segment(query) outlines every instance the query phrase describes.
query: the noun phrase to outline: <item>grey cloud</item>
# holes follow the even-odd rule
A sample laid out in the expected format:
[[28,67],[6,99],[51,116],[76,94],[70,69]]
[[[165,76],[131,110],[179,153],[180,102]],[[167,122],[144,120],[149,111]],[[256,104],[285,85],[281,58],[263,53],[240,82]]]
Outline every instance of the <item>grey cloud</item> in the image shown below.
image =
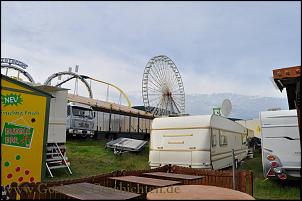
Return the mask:
[[[1,9],[2,13],[1,20],[1,48],[8,57],[17,57],[22,58],[26,49],[31,52],[26,54],[27,62],[34,64],[33,69],[37,75],[39,71],[46,71],[49,75],[55,71],[64,70],[71,65],[80,64],[82,71],[100,76],[105,74],[110,81],[124,86],[130,90],[140,92],[143,69],[150,58],[160,54],[166,54],[176,63],[183,77],[183,81],[193,79],[192,74],[201,75],[218,76],[221,84],[228,87],[221,87],[222,93],[231,90],[237,91],[236,84],[240,86],[240,93],[246,93],[252,89],[257,93],[264,95],[267,87],[271,85],[268,79],[272,74],[272,69],[295,65],[300,65],[301,55],[301,2],[3,2]],[[186,90],[190,92],[200,90],[193,85],[184,83]],[[6,43],[20,52],[10,51]],[[115,75],[121,72],[130,80]],[[107,60],[103,64],[99,59]],[[50,67],[45,70],[45,65]]]

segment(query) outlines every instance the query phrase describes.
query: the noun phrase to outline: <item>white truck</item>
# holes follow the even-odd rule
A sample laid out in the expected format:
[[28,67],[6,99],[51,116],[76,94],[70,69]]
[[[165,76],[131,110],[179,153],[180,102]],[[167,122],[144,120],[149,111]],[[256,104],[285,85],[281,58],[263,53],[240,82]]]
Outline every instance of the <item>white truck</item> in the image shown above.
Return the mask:
[[233,164],[232,155],[232,149],[234,149],[236,162],[238,163],[247,157],[248,152],[247,139],[247,129],[241,125],[224,117],[212,114],[214,115],[183,116],[177,117],[171,117],[155,118],[152,123],[150,138],[149,164],[151,168],[154,168],[170,164],[187,167],[213,169],[215,170],[225,168]]
[[284,180],[288,178],[301,177],[300,171],[301,167],[301,151],[299,131],[298,125],[297,112],[296,110],[281,110],[277,111],[266,111],[260,112],[260,119],[262,130],[262,157],[263,173],[265,177],[271,179],[278,178]]
[[93,110],[91,106],[80,103],[74,102],[69,102],[67,105],[67,125],[66,130],[67,134],[72,135],[74,136],[79,135],[84,138],[88,136],[92,138],[94,135],[94,128],[95,116]]

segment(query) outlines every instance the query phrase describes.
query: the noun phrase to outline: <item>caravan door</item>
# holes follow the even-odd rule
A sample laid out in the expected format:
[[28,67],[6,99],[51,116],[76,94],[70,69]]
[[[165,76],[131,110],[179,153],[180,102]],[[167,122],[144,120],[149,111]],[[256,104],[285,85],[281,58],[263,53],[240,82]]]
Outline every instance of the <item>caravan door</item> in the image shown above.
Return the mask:
[[224,168],[230,166],[232,163],[232,154],[231,147],[233,146],[232,143],[234,143],[234,140],[231,140],[231,136],[228,135],[226,131],[222,131],[217,129],[212,128],[211,145],[211,161],[212,169],[216,170]]

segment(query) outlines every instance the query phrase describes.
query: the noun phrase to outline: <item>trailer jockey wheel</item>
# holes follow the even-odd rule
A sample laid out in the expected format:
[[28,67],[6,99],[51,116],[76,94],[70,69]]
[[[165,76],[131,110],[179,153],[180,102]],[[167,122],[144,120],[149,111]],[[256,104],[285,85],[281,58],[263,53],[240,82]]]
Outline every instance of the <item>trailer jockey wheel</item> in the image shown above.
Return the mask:
[[114,154],[118,156],[120,156],[122,153],[122,151],[115,148],[114,149]]

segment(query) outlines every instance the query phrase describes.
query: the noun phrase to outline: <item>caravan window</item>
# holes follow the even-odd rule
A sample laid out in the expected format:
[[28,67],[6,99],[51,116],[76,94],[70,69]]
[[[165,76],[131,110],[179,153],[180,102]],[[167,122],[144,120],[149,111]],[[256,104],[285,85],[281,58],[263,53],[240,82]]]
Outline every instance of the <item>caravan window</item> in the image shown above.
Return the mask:
[[221,131],[219,138],[219,142],[220,146],[223,146],[228,144],[227,140],[227,136],[222,134],[222,133]]
[[212,129],[212,147],[215,147],[217,144],[217,136],[219,136],[219,133],[220,131],[216,129]]
[[217,140],[216,135],[213,134],[212,137],[212,147],[215,147],[217,143]]

